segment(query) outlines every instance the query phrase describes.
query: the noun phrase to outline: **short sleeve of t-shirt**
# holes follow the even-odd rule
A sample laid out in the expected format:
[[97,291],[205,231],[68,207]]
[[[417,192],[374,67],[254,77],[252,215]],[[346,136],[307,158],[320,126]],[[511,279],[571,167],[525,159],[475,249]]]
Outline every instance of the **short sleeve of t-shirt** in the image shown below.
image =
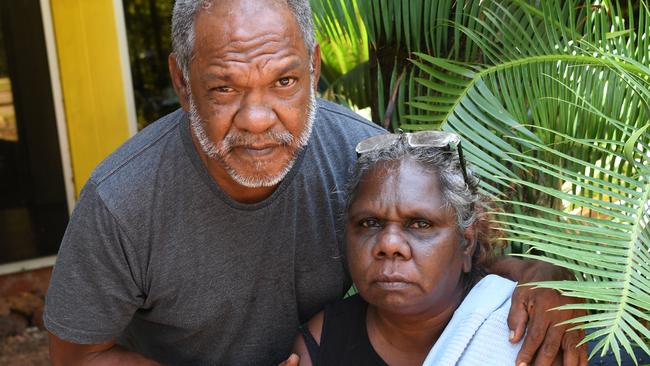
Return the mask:
[[119,223],[107,208],[98,194],[94,183],[90,180],[82,191],[64,236],[46,297],[46,305],[44,320],[46,328],[63,340],[81,344],[94,344],[113,340],[122,332],[144,300],[138,276],[141,272],[134,267],[138,264],[129,262],[135,259],[129,239]]

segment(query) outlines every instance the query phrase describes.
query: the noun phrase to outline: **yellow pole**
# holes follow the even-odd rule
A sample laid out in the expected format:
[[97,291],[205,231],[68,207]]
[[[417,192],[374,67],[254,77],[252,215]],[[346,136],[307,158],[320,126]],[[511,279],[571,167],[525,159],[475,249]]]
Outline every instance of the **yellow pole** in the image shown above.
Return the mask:
[[96,165],[129,137],[127,106],[124,90],[124,77],[120,62],[120,52],[113,0],[51,0],[52,17],[55,31],[64,104],[70,148],[75,189],[78,194]]

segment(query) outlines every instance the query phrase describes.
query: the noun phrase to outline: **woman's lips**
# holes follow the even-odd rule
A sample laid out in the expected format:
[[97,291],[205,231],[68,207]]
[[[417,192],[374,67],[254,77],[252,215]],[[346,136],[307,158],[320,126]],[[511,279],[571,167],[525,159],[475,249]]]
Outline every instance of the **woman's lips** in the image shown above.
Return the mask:
[[389,290],[397,290],[402,289],[408,287],[413,284],[405,278],[407,277],[397,274],[391,274],[389,275],[382,275],[374,281],[373,281],[375,285],[381,288]]
[[374,284],[378,287],[387,290],[398,290],[406,288],[412,285],[410,284],[412,283],[401,281],[378,281]]

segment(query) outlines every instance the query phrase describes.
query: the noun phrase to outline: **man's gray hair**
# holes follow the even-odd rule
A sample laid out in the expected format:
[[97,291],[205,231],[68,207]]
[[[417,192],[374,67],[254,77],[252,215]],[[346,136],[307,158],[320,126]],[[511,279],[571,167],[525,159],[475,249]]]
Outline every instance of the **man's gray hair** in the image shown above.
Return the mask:
[[[173,10],[172,21],[172,43],[173,51],[176,56],[176,61],[181,69],[186,80],[189,80],[189,65],[192,57],[195,40],[195,20],[199,11],[209,9],[216,0],[176,0]],[[316,42],[315,34],[313,26],[312,13],[309,0],[284,0],[293,14],[300,29],[309,56],[312,56]]]
[[460,161],[456,150],[430,147],[413,147],[400,140],[391,146],[371,151],[360,156],[348,182],[348,196],[347,209],[352,204],[357,195],[359,186],[366,173],[380,164],[386,162],[399,161],[408,159],[417,162],[424,169],[437,175],[440,190],[444,204],[453,209],[456,214],[458,227],[460,233],[475,223],[479,216],[478,209],[484,199],[478,191],[479,180],[475,177],[470,169],[466,168],[467,182],[463,178]]

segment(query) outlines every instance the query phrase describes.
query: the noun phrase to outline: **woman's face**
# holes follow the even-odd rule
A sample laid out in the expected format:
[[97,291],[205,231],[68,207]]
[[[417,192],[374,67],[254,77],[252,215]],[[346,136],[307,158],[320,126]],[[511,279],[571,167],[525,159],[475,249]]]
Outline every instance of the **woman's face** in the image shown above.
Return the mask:
[[461,273],[471,270],[471,255],[475,245],[473,230],[468,229],[462,234],[458,231],[455,212],[443,204],[437,175],[426,171],[416,162],[408,160],[381,163],[365,174],[359,186],[357,195],[349,210],[346,229],[347,255],[351,276],[360,293],[366,301],[381,309],[404,314],[440,313],[451,306],[457,306],[462,294]]

